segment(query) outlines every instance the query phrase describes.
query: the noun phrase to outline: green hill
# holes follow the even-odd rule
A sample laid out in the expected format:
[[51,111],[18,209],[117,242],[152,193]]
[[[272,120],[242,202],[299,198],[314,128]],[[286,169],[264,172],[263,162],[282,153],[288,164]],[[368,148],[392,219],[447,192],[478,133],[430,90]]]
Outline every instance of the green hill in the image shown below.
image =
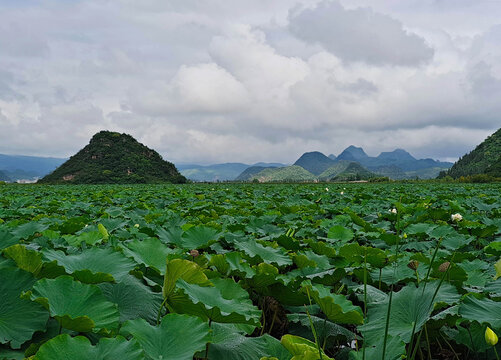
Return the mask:
[[330,180],[335,181],[348,181],[367,180],[377,176],[371,172],[366,169],[360,164],[355,162],[351,162],[344,170],[335,176]]
[[267,168],[252,176],[249,180],[251,181],[256,179],[261,182],[293,182],[308,181],[312,181],[316,180],[316,176],[308,171],[301,167],[296,165],[284,167],[278,168]]
[[462,176],[466,176],[480,174],[487,174],[496,177],[501,177],[501,129],[499,129],[477,146],[474,150],[460,158],[446,173],[442,173],[441,176],[444,176],[448,175],[454,178],[458,178]]
[[331,166],[319,175],[319,180],[326,181],[331,179],[345,170],[351,162],[346,160],[340,160],[335,163],[335,164]]
[[240,175],[235,178],[235,181],[248,181],[250,180],[256,175],[262,171],[266,169],[276,169],[276,167],[253,166],[252,166],[244,170]]
[[304,169],[315,175],[319,175],[330,167],[335,164],[335,160],[333,160],[322,153],[316,151],[312,152],[304,153],[294,164],[294,165],[300,166]]
[[93,136],[89,144],[51,173],[40,180],[39,183],[91,184],[112,183],[122,184],[131,183],[181,183],[186,182],[185,177],[181,175],[173,164],[164,160],[157,152],[137,142],[132,136],[115,132],[101,131]]

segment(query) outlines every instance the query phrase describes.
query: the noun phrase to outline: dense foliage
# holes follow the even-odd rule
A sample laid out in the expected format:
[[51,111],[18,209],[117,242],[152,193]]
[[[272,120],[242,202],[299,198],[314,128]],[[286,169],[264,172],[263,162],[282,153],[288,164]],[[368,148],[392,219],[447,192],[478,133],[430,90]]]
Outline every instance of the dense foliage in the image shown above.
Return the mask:
[[79,185],[75,186],[3,185],[0,190],[0,359],[66,360],[109,359],[238,360],[399,359],[406,355],[410,359],[494,359],[494,336],[485,337],[487,327],[501,335],[501,184],[352,184],[346,185],[304,184],[188,185]]
[[63,183],[84,184],[119,184],[142,183],[160,183],[164,182],[179,183],[187,182],[185,178],[180,174],[172,163],[166,161],[155,151],[139,143],[130,135],[106,131],[102,131],[93,136],[89,144],[50,174],[43,178],[38,182],[53,184]]
[[441,177],[450,176],[454,178],[458,178],[462,176],[469,176],[479,174],[485,174],[494,177],[501,178],[501,128],[480,144],[472,151],[462,157],[453,165],[451,169],[446,172],[441,174]]

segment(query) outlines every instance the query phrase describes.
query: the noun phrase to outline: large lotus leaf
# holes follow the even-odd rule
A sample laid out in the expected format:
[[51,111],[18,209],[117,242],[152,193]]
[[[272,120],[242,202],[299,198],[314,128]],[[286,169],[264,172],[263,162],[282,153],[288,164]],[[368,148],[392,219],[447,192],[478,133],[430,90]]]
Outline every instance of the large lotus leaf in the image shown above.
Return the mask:
[[210,283],[207,277],[200,266],[193,262],[188,260],[178,259],[175,259],[167,261],[163,287],[163,294],[164,298],[169,298],[173,292],[176,286],[176,282],[181,279],[189,283],[202,285],[203,286],[209,285]]
[[13,235],[9,232],[4,230],[0,230],[0,250],[1,250],[17,243],[19,239],[15,236]]
[[131,257],[139,264],[144,264],[145,266],[153,268],[158,271],[162,275],[164,275],[166,261],[169,254],[175,253],[175,251],[169,248],[157,238],[148,238],[142,241],[138,240],[135,240],[127,244],[127,247],[123,246],[124,252],[127,255]]
[[275,266],[265,263],[261,263],[254,267],[255,271],[256,269],[256,274],[250,279],[246,281],[250,286],[254,288],[258,288],[267,287],[275,283],[279,282],[277,277],[279,274],[279,270]]
[[27,271],[37,276],[42,268],[42,258],[40,253],[34,250],[27,249],[24,245],[17,244],[9,247],[3,250],[4,255],[9,258],[15,261],[18,267],[23,270]]
[[103,295],[111,302],[117,304],[121,322],[138,318],[143,318],[151,323],[155,322],[162,300],[162,295],[158,293],[154,293],[150,288],[134,277],[130,275],[124,278],[117,284],[105,283],[98,285],[102,291]]
[[19,226],[14,229],[11,233],[16,237],[19,239],[28,239],[28,238],[36,233],[39,233],[49,228],[49,225],[35,222],[29,222],[27,223]]
[[497,302],[489,299],[478,299],[472,295],[467,295],[464,299],[459,309],[459,314],[464,318],[471,321],[477,321],[482,324],[485,323],[489,324],[492,328],[501,329],[501,302]]
[[120,336],[113,338],[101,338],[99,342],[96,346],[92,346],[90,340],[82,336],[72,337],[67,334],[62,334],[50,340],[42,345],[32,360],[93,360],[97,359],[102,360],[139,360],[143,359],[143,351],[136,341],[128,341],[124,338]]
[[[398,360],[403,359],[406,353],[405,343],[398,337],[393,337],[389,335],[387,339],[386,350],[384,356],[384,360]],[[367,346],[365,349],[365,359],[371,360],[374,359],[376,360],[383,359],[383,349],[384,333],[379,340],[378,343],[372,346]],[[349,359],[352,360],[360,360],[364,359],[364,350],[360,348],[358,352],[354,351],[350,352]]]
[[464,261],[456,265],[463,269],[468,276],[467,281],[463,284],[471,286],[484,287],[487,282],[492,278],[487,271],[489,267],[489,264],[479,259],[476,259],[472,261]]
[[195,353],[204,349],[207,343],[210,339],[208,323],[199,318],[186,315],[176,314],[167,314],[162,320],[159,326],[153,326],[149,324],[143,319],[139,319],[127,321],[121,329],[121,333],[132,336],[140,343],[146,354],[148,359],[160,360],[192,360]]
[[484,291],[490,293],[492,297],[493,296],[497,297],[501,297],[501,281],[499,278],[494,281],[487,283],[484,289]]
[[252,278],[255,274],[255,270],[251,268],[248,262],[244,259],[242,257],[241,253],[237,252],[231,252],[229,253],[223,254],[230,268],[231,275],[236,275],[243,278]]
[[461,326],[457,326],[457,329],[443,327],[443,331],[448,337],[453,339],[456,343],[461,344],[466,346],[470,349],[475,353],[479,352],[483,352],[491,347],[485,340],[485,333],[487,326],[486,324],[480,324],[477,322],[473,322],[465,327]]
[[98,231],[85,231],[80,234],[76,235],[64,235],[63,237],[70,246],[79,247],[83,243],[90,245],[95,245],[99,243],[104,240],[103,234]]
[[235,247],[242,251],[246,254],[253,258],[258,256],[263,262],[275,264],[279,266],[292,264],[292,259],[287,255],[285,251],[279,248],[276,249],[268,246],[264,246],[260,244],[255,241],[243,241],[235,244]]
[[254,306],[249,298],[249,294],[231,279],[212,279],[214,286],[200,286],[195,284],[191,284],[183,280],[178,280],[178,287],[181,291],[171,296],[169,304],[176,312],[196,315],[216,322],[225,323],[245,323],[258,326],[262,312]]
[[240,333],[232,331],[234,329],[228,329],[226,324],[213,323],[211,327],[213,334],[211,343],[209,349],[209,360],[255,360],[264,357],[274,357],[279,360],[290,360],[290,354],[282,345],[278,340],[267,334],[259,337],[248,337],[244,336]]
[[387,260],[386,254],[383,250],[376,248],[361,246],[357,243],[351,243],[343,246],[339,251],[339,255],[342,256],[352,263],[362,264],[366,261],[371,265],[378,268],[382,268],[386,264]]
[[42,279],[35,283],[31,296],[32,299],[43,304],[48,308],[51,315],[59,321],[62,327],[72,330],[82,332],[88,332],[92,330],[107,329],[114,329],[118,326],[119,318],[119,313],[116,305],[108,301],[97,286],[85,284],[75,281],[70,276],[61,276],[55,279]]
[[345,226],[339,225],[335,225],[329,229],[327,236],[330,242],[339,241],[343,243],[347,242],[353,239],[354,238],[354,234],[352,230],[344,227]]
[[30,289],[35,281],[31,274],[19,269],[0,269],[0,334],[0,343],[10,343],[11,348],[18,348],[26,341],[30,339],[35,331],[42,331],[45,327],[50,314],[40,305],[20,297],[21,293]]
[[135,264],[129,259],[124,256],[119,252],[114,251],[110,248],[103,249],[95,247],[90,249],[84,250],[80,254],[68,255],[61,251],[55,250],[47,250],[43,252],[44,259],[51,261],[56,261],[58,265],[64,267],[67,273],[73,275],[76,279],[86,283],[97,283],[105,281],[118,281],[125,276],[134,268]]
[[[455,287],[448,283],[442,283],[440,288],[435,298],[433,296],[440,282],[436,281],[427,284],[425,289],[423,283],[418,288],[413,284],[407,285],[398,292],[393,294],[390,316],[388,333],[392,336],[399,337],[406,343],[410,341],[412,332],[415,324],[415,332],[420,331],[422,327],[429,319],[435,305],[440,303],[444,303],[450,305],[457,303],[460,297]],[[375,304],[369,306],[369,310],[367,316],[367,323],[358,328],[362,333],[367,344],[372,346],[378,343],[379,339],[385,331],[389,297],[385,301]]]
[[354,305],[343,295],[332,294],[329,288],[320,284],[312,285],[310,281],[305,281],[302,285],[302,291],[310,296],[320,307],[328,319],[336,323],[349,324],[363,324],[363,315],[360,307]]
[[331,358],[326,356],[322,350],[319,350],[315,343],[301,337],[293,335],[287,334],[282,337],[281,340],[282,345],[294,356],[293,359],[296,360],[317,360],[321,359],[330,360],[334,360]]
[[318,338],[319,343],[323,344],[326,343],[329,338],[333,339],[339,339],[345,342],[350,342],[356,338],[356,335],[351,331],[326,319],[311,315],[309,316],[303,313],[295,313],[293,314],[288,314],[287,317],[289,321],[289,330],[291,334],[300,336],[308,339],[314,342],[313,332],[311,328],[311,323],[313,324]]
[[196,249],[205,248],[217,241],[220,235],[219,231],[213,228],[206,226],[194,226],[185,231],[182,236],[180,240],[176,245],[184,249]]

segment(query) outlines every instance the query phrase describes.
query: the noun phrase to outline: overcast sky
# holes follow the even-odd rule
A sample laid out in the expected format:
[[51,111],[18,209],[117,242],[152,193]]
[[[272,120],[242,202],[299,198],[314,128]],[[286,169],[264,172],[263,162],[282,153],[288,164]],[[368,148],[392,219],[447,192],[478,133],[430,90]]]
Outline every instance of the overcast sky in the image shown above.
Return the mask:
[[369,155],[402,147],[417,157],[453,160],[467,152],[501,126],[501,0],[140,0],[34,1],[0,0],[0,153],[66,157],[81,149],[95,132],[104,129],[129,133],[170,160],[179,163],[200,163],[276,161],[293,163],[303,152],[315,150],[337,154],[350,144],[363,147]]

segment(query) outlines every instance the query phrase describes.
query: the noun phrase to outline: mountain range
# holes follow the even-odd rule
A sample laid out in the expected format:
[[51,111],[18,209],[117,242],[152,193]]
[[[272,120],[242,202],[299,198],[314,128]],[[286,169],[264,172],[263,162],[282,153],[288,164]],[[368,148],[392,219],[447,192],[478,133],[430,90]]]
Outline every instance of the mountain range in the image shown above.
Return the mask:
[[[352,178],[365,178],[377,176],[386,176],[393,179],[424,178],[435,178],[441,171],[448,170],[453,163],[436,161],[432,159],[417,159],[403,149],[399,149],[389,152],[383,152],[375,157],[368,156],[363,149],[352,145],[343,150],[338,156],[331,154],[327,156],[320,152],[308,152],[301,155],[293,165],[298,166],[310,173],[309,176],[296,168],[286,171],[277,169],[286,168],[288,164],[276,163],[257,163],[253,164],[237,163],[225,163],[209,165],[185,164],[177,165],[179,172],[187,178],[193,181],[251,181],[256,178],[267,179],[276,179],[271,181],[278,181],[285,174],[294,173],[293,178],[326,180],[338,176]],[[14,181],[22,179],[29,180],[40,178],[53,171],[68,159],[12,155],[0,155],[0,170],[3,174],[2,178]],[[349,163],[357,163],[360,167],[353,165],[348,169]],[[347,171],[344,175],[340,173]],[[272,174],[276,172],[281,175]],[[266,173],[260,174],[263,170]]]

